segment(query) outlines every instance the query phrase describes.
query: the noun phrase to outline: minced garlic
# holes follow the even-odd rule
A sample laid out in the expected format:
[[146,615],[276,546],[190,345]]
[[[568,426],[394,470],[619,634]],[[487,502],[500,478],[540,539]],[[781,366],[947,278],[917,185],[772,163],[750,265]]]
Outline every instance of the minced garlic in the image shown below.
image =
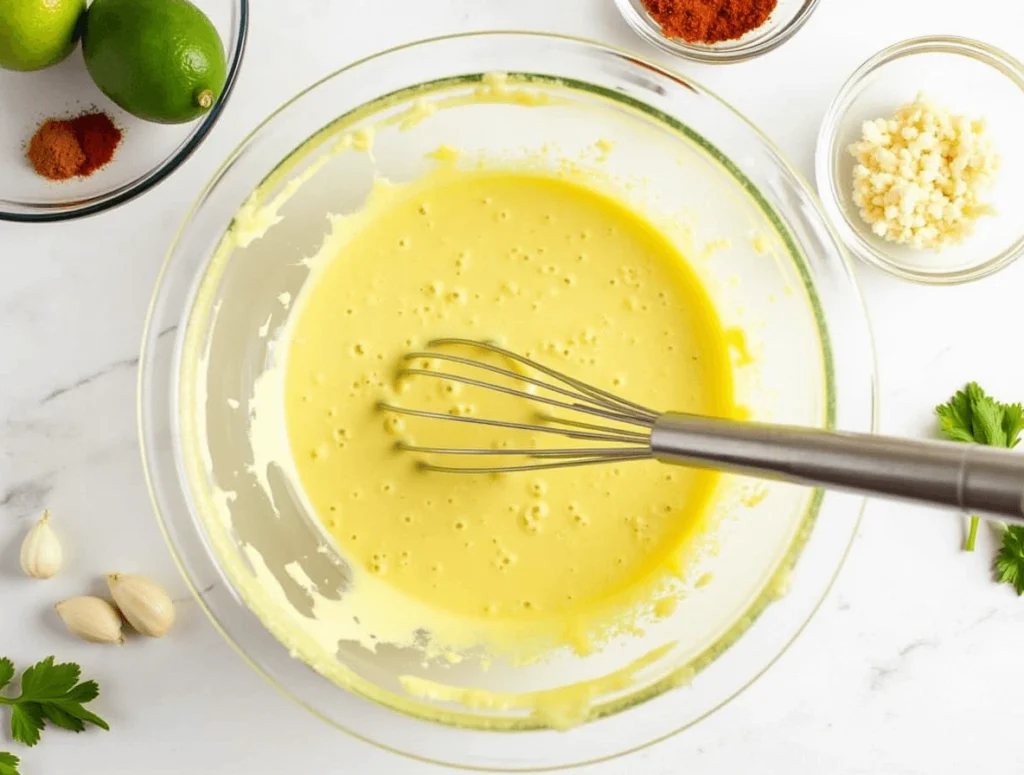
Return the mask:
[[999,160],[986,133],[986,121],[952,115],[919,95],[914,102],[901,108],[892,118],[864,122],[862,129],[862,139],[848,148],[857,161],[853,175],[853,199],[862,217],[878,237],[915,248],[939,248],[960,242],[970,234],[977,218],[994,212],[992,206],[981,201],[982,192],[992,185]]

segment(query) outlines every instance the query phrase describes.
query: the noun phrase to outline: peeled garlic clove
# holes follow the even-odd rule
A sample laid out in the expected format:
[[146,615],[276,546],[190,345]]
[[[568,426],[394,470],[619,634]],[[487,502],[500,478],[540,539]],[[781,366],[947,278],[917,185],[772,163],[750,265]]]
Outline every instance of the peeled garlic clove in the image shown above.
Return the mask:
[[61,569],[63,562],[63,553],[61,545],[55,533],[49,523],[50,515],[46,510],[40,520],[26,535],[21,547],[20,560],[23,571],[29,576],[41,579],[47,579],[53,576]]
[[78,596],[57,603],[55,607],[56,612],[71,633],[85,640],[98,643],[123,644],[122,621],[116,609],[107,601],[101,598],[90,596]]
[[145,635],[153,637],[162,637],[169,631],[175,620],[174,604],[166,591],[152,580],[140,575],[115,573],[107,575],[107,583],[115,602],[122,613],[134,629]]

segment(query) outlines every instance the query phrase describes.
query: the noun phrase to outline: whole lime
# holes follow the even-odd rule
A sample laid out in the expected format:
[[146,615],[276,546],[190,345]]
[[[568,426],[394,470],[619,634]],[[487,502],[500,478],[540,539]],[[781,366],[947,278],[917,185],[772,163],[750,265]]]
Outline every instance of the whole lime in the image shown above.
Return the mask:
[[208,111],[220,97],[226,80],[226,61],[220,36],[208,17],[188,0],[94,0],[87,13],[83,38],[83,52],[87,69],[100,90],[127,112],[146,120],[165,123],[179,123],[193,120]]
[[78,40],[81,29],[80,23],[86,8],[86,0],[0,0],[0,68],[22,71],[38,70],[60,62],[70,54]]

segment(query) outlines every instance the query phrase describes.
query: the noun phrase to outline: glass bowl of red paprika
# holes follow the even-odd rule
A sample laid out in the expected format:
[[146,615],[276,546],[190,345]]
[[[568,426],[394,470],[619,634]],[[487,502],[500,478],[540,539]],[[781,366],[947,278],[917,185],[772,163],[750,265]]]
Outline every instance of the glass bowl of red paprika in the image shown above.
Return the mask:
[[633,30],[650,43],[667,52],[694,61],[713,64],[745,61],[769,52],[787,41],[804,25],[818,5],[820,0],[733,0],[726,4],[711,4],[703,0],[615,0],[619,11]]
[[249,18],[249,0],[192,0],[215,26],[223,43],[227,69],[225,84],[218,100],[201,118],[182,124],[160,124],[141,120],[120,109],[95,86],[86,68],[79,44],[65,60],[48,68],[27,72],[0,69],[0,221],[54,222],[95,214],[125,203],[165,180],[202,144],[221,115],[235,83],[246,44]]

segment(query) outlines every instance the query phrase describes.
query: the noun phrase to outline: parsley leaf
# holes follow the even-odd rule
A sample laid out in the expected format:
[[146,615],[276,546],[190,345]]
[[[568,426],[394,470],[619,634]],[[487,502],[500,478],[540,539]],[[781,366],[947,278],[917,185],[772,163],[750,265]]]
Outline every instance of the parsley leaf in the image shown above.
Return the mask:
[[[79,682],[81,668],[75,663],[56,663],[51,655],[23,672],[21,679],[21,694],[17,697],[0,696],[0,704],[11,706],[10,727],[12,738],[29,746],[36,745],[47,722],[64,729],[80,732],[89,724],[105,729],[109,728],[104,720],[85,708],[84,704],[93,701],[100,692],[95,681]],[[0,658],[0,689],[8,684],[14,675],[14,666],[7,658]],[[1,768],[0,775],[8,775]]]
[[40,734],[45,725],[41,707],[35,703],[20,702],[12,706],[10,728],[13,739],[30,747],[36,745],[40,739]]
[[1008,526],[1003,537],[1003,542],[994,562],[994,569],[998,580],[1012,585],[1019,596],[1024,594],[1024,527],[1014,526]]
[[1003,404],[988,396],[977,383],[972,382],[963,390],[959,391],[945,404],[936,407],[943,433],[952,440],[977,443],[992,446],[1012,448],[1019,442],[1019,437],[1024,428],[1024,407],[1020,404]]
[[[1012,448],[1016,446],[1024,429],[1024,408],[1020,403],[1004,404],[987,395],[975,381],[956,393],[946,404],[938,405],[935,410],[943,433],[953,441],[970,442],[999,447]],[[972,516],[969,533],[964,547],[966,551],[974,551],[979,521],[978,516]],[[1000,571],[999,575],[1003,577],[1004,573]]]
[[17,770],[20,761],[18,757],[6,752],[0,752],[0,775],[19,775],[18,768]]

